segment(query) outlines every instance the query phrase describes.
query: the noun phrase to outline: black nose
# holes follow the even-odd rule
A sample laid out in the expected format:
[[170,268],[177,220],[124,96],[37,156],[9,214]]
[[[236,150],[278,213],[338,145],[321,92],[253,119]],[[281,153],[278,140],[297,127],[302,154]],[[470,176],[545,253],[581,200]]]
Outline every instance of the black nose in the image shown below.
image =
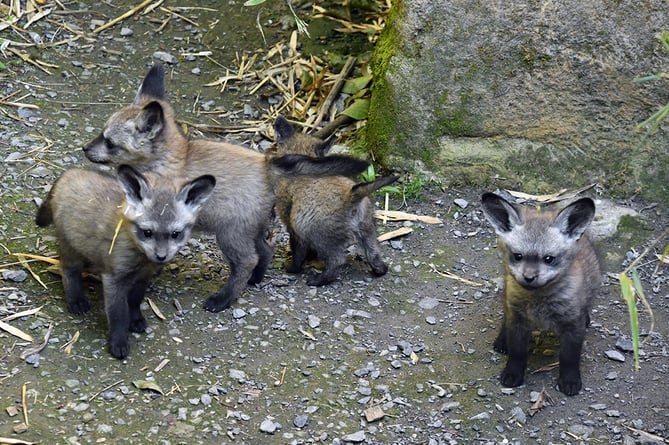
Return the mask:
[[536,275],[534,276],[524,276],[525,282],[529,284],[530,283],[531,283],[536,280]]
[[167,256],[165,255],[160,255],[156,254],[156,260],[159,262],[164,262],[166,260]]

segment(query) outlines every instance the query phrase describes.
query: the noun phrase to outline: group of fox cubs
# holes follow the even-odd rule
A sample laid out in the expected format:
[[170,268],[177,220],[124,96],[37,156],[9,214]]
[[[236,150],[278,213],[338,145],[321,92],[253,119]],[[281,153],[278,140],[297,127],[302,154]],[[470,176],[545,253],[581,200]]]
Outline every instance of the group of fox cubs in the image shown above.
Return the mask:
[[[274,209],[287,228],[292,256],[287,272],[300,273],[306,259],[315,256],[324,262],[324,270],[306,278],[309,285],[320,286],[333,282],[346,262],[347,247],[354,243],[361,247],[372,272],[379,277],[388,271],[377,239],[370,193],[399,179],[396,175],[358,184],[355,178],[368,168],[368,162],[345,156],[327,155],[335,139],[322,140],[296,132],[287,120],[279,115],[274,124],[276,152],[264,154],[232,144],[203,139],[190,140],[181,132],[166,96],[164,67],[158,63],[147,72],[133,103],[115,112],[107,121],[101,134],[83,147],[85,155],[91,162],[116,166],[116,176],[89,169],[68,169],[54,184],[36,216],[38,226],[54,225],[58,241],[63,284],[69,312],[83,314],[91,308],[83,292],[82,273],[85,267],[101,274],[111,354],[121,360],[129,355],[129,332],[144,332],[147,324],[139,308],[151,277],[176,256],[194,230],[213,233],[230,266],[230,276],[220,291],[208,297],[203,306],[214,313],[231,306],[247,285],[260,283],[271,261],[272,249],[267,237]],[[599,283],[599,265],[591,242],[585,233],[596,212],[592,199],[582,198],[560,210],[546,211],[517,206],[490,192],[482,195],[482,211],[497,233],[504,266],[504,319],[493,349],[509,355],[500,381],[506,386],[517,386],[523,383],[532,328],[555,330],[560,336],[560,369],[558,388],[569,396],[581,390],[580,357],[593,296]]]

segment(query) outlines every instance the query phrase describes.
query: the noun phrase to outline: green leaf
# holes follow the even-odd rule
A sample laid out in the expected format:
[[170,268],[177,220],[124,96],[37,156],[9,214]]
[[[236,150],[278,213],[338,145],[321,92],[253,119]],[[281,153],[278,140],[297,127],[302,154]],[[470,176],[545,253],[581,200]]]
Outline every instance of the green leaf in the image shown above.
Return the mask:
[[254,6],[259,5],[265,2],[267,0],[247,0],[244,4],[244,6]]
[[160,393],[161,395],[165,395],[162,389],[157,383],[153,381],[141,380],[136,380],[132,382],[134,386],[141,390],[151,390]]
[[356,120],[362,120],[366,119],[368,115],[370,102],[369,99],[357,99],[347,108],[340,113],[352,118]]
[[627,304],[630,323],[631,335],[633,344],[635,363],[635,370],[639,371],[639,357],[638,353],[639,349],[639,334],[638,315],[635,296],[635,288],[640,288],[641,284],[638,280],[638,275],[634,269],[633,274],[635,281],[634,283],[625,273],[621,273],[619,277],[622,294],[624,300]]
[[348,94],[354,94],[366,87],[372,79],[372,75],[364,76],[352,79],[347,79],[342,89],[342,92]]

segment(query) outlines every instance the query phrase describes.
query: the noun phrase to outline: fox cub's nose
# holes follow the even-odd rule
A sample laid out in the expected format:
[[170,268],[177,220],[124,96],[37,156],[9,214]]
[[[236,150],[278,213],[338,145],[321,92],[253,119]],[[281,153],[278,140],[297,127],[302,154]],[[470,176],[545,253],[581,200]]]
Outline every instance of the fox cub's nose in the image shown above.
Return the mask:
[[537,276],[535,275],[530,276],[524,275],[524,278],[525,282],[529,284],[532,283],[536,280]]
[[167,259],[167,255],[163,254],[156,253],[155,257],[158,262],[163,262]]

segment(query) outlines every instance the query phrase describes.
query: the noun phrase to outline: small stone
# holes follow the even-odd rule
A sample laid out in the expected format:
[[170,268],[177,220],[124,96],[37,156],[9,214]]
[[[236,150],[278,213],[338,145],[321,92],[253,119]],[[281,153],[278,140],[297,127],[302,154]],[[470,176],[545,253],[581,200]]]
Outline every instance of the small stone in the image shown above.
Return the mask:
[[616,342],[615,347],[621,351],[626,352],[633,352],[634,350],[633,343],[631,339],[627,339],[621,338],[623,339],[620,339]]
[[355,334],[355,330],[353,326],[351,325],[347,325],[343,330],[344,333],[350,336],[356,335]]
[[594,430],[593,428],[585,425],[579,424],[569,425],[568,430],[569,432],[584,439],[586,439],[591,435]]
[[63,118],[62,118],[58,120],[57,125],[62,128],[64,128],[68,126],[69,125],[69,121],[67,119]]
[[4,270],[2,273],[2,278],[7,281],[22,282],[26,280],[28,275],[24,270]]
[[606,416],[611,417],[620,417],[621,414],[620,411],[616,410],[609,410],[605,411]]
[[28,426],[25,423],[22,423],[15,425],[13,428],[14,433],[19,434],[21,434],[27,431],[28,430]]
[[305,415],[299,415],[294,419],[293,423],[295,427],[300,428],[300,429],[305,427],[309,422],[309,417]]
[[440,303],[437,299],[429,297],[427,297],[418,302],[418,306],[422,308],[423,309],[429,310],[434,308]]
[[373,422],[381,419],[385,416],[385,412],[383,411],[382,407],[377,405],[378,406],[374,406],[367,408],[364,412],[365,418],[367,422]]
[[617,379],[618,375],[617,372],[613,371],[612,371],[608,373],[605,378],[608,380],[613,380]]
[[432,316],[429,316],[425,318],[427,324],[431,325],[435,325],[437,322],[436,318]]
[[360,443],[366,440],[366,436],[364,431],[357,431],[357,432],[343,436],[342,440],[347,442]]
[[308,318],[308,323],[310,328],[314,329],[320,326],[321,321],[320,318],[314,315],[309,315]]
[[196,67],[191,70],[191,72],[192,74],[197,75],[199,76],[201,73],[201,69],[197,67]]
[[133,35],[134,33],[132,29],[127,27],[122,27],[120,33],[121,36],[125,37],[129,37]]
[[165,63],[172,64],[176,64],[178,59],[174,56],[166,52],[161,51],[157,51],[152,54],[152,57],[161,61]]
[[490,418],[490,414],[487,412],[482,412],[474,416],[470,417],[470,420],[486,420]]
[[525,424],[527,420],[527,417],[525,413],[521,407],[517,406],[516,406],[511,409],[510,414],[511,412],[511,417],[514,421],[519,423],[521,424]]
[[459,207],[463,209],[465,209],[468,205],[469,204],[467,200],[459,198],[455,198],[453,202]]
[[232,315],[234,319],[240,319],[246,316],[247,314],[244,310],[239,308],[235,308],[234,310],[233,308],[233,313]]
[[590,405],[590,408],[594,410],[602,410],[606,409],[606,404],[602,403],[598,403]]
[[400,360],[394,360],[390,363],[393,368],[397,369],[401,368],[402,365]]
[[261,431],[268,434],[273,434],[275,433],[277,429],[277,425],[276,424],[273,420],[269,419],[265,419],[261,424],[260,427],[260,431]]
[[241,370],[231,369],[229,371],[229,377],[233,379],[239,381],[245,381],[247,377],[246,376],[245,372]]
[[625,358],[623,354],[618,351],[614,350],[609,350],[605,352],[605,356],[610,359],[614,361],[623,362],[625,362]]

